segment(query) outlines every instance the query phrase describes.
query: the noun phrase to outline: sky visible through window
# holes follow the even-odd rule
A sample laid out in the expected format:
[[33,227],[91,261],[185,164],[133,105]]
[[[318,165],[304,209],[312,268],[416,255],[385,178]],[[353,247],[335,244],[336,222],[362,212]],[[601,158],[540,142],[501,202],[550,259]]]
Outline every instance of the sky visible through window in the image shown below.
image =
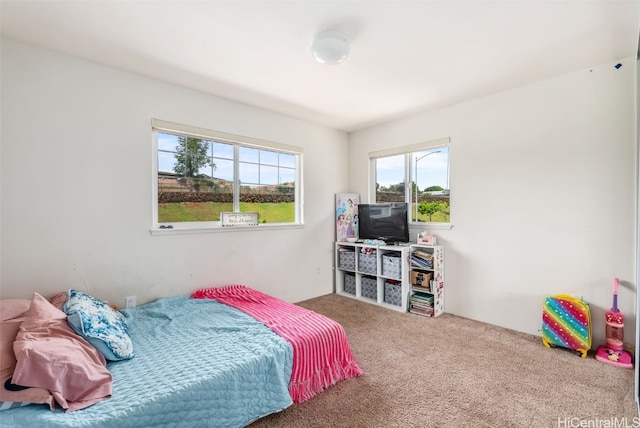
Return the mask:
[[[295,179],[295,155],[247,147],[240,147],[239,154],[239,178],[241,183],[248,185],[274,185],[286,183],[293,183]],[[199,173],[210,177],[233,181],[233,144],[208,141],[209,145],[208,151],[213,160],[214,168],[208,165],[200,168]],[[158,133],[158,171],[173,173],[176,162],[174,155],[179,143],[178,136],[164,133]]]
[[[242,183],[253,184],[278,184],[294,181],[294,170],[277,168],[279,155],[280,167],[294,168],[294,156],[256,149],[242,147],[240,153],[240,161],[243,162],[240,169],[240,179]],[[413,153],[411,164],[412,175],[416,173],[416,159],[430,152],[441,151],[424,157],[417,162],[417,179],[418,187],[422,189],[432,186],[440,186],[445,189],[449,189],[449,176],[448,167],[449,147],[442,147]],[[233,145],[223,143],[211,142],[215,166],[213,171],[202,169],[201,173],[220,179],[233,180]],[[376,181],[382,188],[404,182],[404,155],[397,155],[383,158],[377,162],[377,174]],[[158,172],[174,172],[175,159],[171,152],[175,152],[178,144],[178,136],[158,132]],[[258,164],[258,152],[260,152],[260,163]]]
[[[418,187],[422,190],[431,186],[440,186],[444,189],[449,189],[449,174],[448,167],[449,147],[441,147],[441,148],[426,150],[414,153],[411,159],[411,175],[416,182],[416,174]],[[382,187],[388,187],[405,181],[404,169],[405,155],[399,155],[380,158],[376,164],[376,182]],[[427,153],[440,151],[423,157]],[[416,159],[419,159],[417,163],[417,175],[416,172]]]

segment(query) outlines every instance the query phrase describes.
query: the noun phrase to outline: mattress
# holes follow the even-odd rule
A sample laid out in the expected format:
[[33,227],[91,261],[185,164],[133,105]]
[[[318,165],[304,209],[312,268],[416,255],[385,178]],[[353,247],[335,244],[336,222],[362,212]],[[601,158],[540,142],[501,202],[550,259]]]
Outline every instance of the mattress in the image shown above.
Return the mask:
[[265,415],[282,410],[293,404],[288,390],[292,370],[293,350],[290,344],[264,325],[242,312],[213,300],[198,300],[183,296],[164,299],[124,311],[137,355],[133,359],[108,363],[107,367],[113,376],[112,397],[85,409],[67,413],[58,408],[54,413],[42,405],[33,405],[0,412],[0,427],[131,427],[152,426],[243,427]]

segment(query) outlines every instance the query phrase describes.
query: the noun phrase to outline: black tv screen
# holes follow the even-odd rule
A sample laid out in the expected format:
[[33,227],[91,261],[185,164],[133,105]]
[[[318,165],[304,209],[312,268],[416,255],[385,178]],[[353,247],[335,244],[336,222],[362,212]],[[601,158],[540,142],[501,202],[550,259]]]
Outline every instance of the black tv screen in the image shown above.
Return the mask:
[[408,210],[408,204],[404,203],[380,203],[376,204],[358,204],[359,232],[359,239],[375,239],[384,241],[388,244],[401,243],[405,243],[409,242]]

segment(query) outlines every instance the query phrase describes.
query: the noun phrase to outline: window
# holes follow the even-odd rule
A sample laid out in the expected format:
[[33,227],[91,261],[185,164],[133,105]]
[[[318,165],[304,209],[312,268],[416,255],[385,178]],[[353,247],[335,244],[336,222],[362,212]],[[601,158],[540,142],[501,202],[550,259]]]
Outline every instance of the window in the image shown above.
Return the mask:
[[378,203],[392,202],[409,203],[411,222],[450,223],[449,159],[449,138],[428,143],[416,145],[385,151],[370,153],[373,192],[370,199]]
[[154,193],[155,218],[154,227],[160,228],[221,227],[220,212],[257,212],[260,224],[282,225],[301,224],[301,205],[300,170],[302,149],[193,127],[154,120],[152,126],[157,161],[154,173],[156,186]]

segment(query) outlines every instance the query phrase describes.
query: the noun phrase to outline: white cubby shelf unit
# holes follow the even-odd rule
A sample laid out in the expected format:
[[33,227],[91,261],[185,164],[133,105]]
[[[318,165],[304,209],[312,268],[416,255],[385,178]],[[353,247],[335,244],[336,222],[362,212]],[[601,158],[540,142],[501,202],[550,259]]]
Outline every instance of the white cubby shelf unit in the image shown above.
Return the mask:
[[360,243],[335,242],[335,271],[336,293],[402,312],[407,312],[409,295],[411,287],[409,279],[409,258],[410,246],[388,246],[372,245]]
[[444,311],[444,247],[435,245],[412,244],[409,262],[410,273],[409,271],[410,292],[409,303],[409,312],[419,315],[434,317],[441,315]]

